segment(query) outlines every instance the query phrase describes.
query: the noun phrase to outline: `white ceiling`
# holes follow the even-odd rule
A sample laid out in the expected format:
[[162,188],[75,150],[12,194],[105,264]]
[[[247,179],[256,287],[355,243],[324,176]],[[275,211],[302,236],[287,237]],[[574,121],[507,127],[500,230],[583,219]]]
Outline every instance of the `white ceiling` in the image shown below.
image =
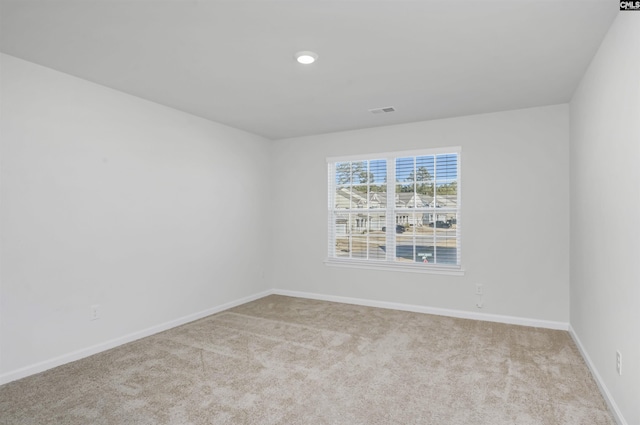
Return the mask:
[[[274,139],[568,102],[618,10],[617,0],[504,0],[442,1],[272,0],[236,1],[205,0],[1,0],[0,51],[202,117]],[[294,62],[293,53],[309,49],[319,54],[319,61],[306,67]],[[394,105],[397,112],[371,115],[369,109]]]

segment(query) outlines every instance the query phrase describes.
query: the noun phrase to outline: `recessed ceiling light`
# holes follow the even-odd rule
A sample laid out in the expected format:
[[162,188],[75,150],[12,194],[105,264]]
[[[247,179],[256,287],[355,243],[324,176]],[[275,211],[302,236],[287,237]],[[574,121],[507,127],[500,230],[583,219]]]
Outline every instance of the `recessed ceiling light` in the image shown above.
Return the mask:
[[316,53],[309,51],[299,51],[301,52],[297,52],[294,56],[297,61],[298,62],[305,65],[311,64],[317,60],[318,56]]

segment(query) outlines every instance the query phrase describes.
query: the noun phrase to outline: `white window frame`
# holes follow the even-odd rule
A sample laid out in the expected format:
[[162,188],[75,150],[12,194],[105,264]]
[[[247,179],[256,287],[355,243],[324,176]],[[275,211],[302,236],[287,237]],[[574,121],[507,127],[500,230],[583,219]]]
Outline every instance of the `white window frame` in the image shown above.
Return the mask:
[[[327,158],[328,178],[328,250],[328,256],[324,264],[331,266],[409,272],[454,275],[464,275],[462,264],[462,175],[461,171],[462,153],[461,147],[449,147],[346,156]],[[396,208],[395,197],[396,186],[395,175],[396,158],[438,155],[444,154],[457,154],[457,207],[454,211],[457,215],[456,232],[458,265],[410,263],[401,261],[396,261],[395,218],[396,213],[404,208]],[[354,212],[353,210],[335,209],[336,185],[335,164],[342,162],[371,161],[373,160],[386,160],[387,168],[387,190],[386,195],[387,201],[394,200],[393,202],[388,202],[384,209],[386,224],[386,260],[344,258],[336,256],[336,230],[334,214]]]

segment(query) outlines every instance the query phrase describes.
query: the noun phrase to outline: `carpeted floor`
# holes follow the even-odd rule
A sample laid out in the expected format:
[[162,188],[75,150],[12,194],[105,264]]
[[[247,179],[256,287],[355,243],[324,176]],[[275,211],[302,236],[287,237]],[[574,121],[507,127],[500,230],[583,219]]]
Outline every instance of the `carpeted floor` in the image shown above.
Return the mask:
[[569,334],[564,332],[277,296],[270,296],[200,320],[0,387],[0,425],[52,424],[102,424],[328,424],[541,425],[615,425],[605,403]]

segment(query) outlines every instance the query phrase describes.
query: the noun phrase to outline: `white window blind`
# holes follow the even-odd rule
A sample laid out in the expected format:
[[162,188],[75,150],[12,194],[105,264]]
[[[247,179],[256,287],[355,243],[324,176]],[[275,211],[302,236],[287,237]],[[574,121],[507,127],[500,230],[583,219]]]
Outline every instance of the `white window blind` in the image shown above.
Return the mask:
[[461,260],[461,215],[460,148],[388,153],[371,156],[334,158],[328,158],[328,205],[329,263],[368,267],[373,266],[425,271],[460,270]]

